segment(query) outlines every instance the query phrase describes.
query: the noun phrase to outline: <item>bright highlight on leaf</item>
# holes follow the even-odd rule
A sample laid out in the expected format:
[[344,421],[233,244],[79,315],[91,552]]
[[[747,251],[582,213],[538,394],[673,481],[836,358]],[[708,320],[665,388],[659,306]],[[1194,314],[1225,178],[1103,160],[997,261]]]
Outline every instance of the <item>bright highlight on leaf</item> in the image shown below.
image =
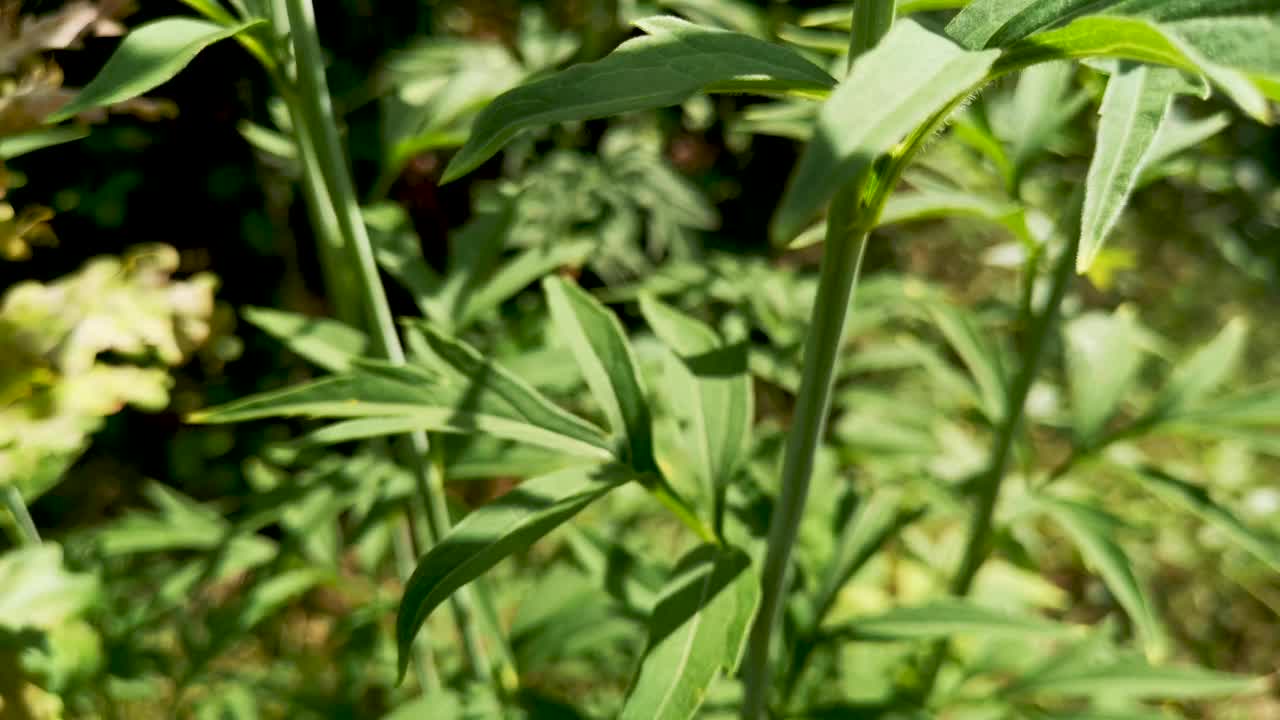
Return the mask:
[[256,21],[227,26],[190,18],[171,17],[141,25],[127,35],[96,77],[65,106],[48,118],[46,122],[59,122],[86,110],[121,102],[140,96],[174,77],[203,49],[216,42],[233,36],[262,22]]

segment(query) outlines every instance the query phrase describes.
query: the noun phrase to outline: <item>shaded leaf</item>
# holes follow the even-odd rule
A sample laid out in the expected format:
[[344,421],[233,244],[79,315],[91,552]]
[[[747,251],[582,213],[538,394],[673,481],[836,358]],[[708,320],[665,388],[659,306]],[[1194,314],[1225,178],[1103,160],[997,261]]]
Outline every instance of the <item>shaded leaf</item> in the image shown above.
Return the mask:
[[1201,347],[1176,367],[1154,403],[1150,414],[1157,417],[1175,414],[1194,406],[1219,387],[1235,372],[1244,352],[1249,324],[1241,317],[1235,317],[1227,323],[1213,340]]
[[973,315],[950,304],[932,303],[929,308],[930,314],[947,341],[966,366],[980,394],[983,413],[993,423],[998,423],[1005,412],[1007,388],[1009,380],[1001,352]]
[[1093,507],[1058,499],[1041,498],[1040,503],[1042,508],[1065,530],[1089,565],[1097,571],[1136,627],[1148,657],[1159,661],[1168,655],[1168,641],[1163,623],[1147,589],[1139,579],[1133,566],[1115,538],[1122,525],[1117,519]]
[[398,613],[396,634],[399,651],[400,674],[403,675],[410,657],[409,649],[420,628],[432,611],[462,586],[472,581],[507,556],[525,549],[593,502],[630,479],[632,474],[624,468],[610,465],[590,468],[573,468],[528,480],[494,501],[477,509],[465,517],[422,558],[406,586]]
[[997,52],[969,52],[907,19],[897,23],[875,49],[860,57],[820,111],[816,129],[787,188],[771,227],[775,242],[784,243],[795,237],[813,218],[834,192],[865,172],[877,158],[893,149],[903,138],[968,94],[983,80],[997,57]]
[[59,128],[43,128],[6,136],[0,137],[0,161],[11,159],[44,148],[85,138],[89,135],[89,129],[82,127],[61,127]]
[[1036,617],[1019,615],[987,607],[963,599],[944,599],[913,607],[899,607],[879,615],[858,618],[848,623],[848,630],[855,637],[869,639],[940,639],[958,635],[977,635],[986,638],[1015,638],[1060,635],[1075,632],[1077,628]]
[[682,560],[654,608],[650,623],[648,644],[636,679],[620,716],[624,720],[683,720],[695,716],[711,683],[720,672],[732,674],[738,666],[759,597],[759,586],[746,555],[737,550],[706,545],[696,549]]
[[188,64],[201,50],[217,41],[231,37],[261,22],[255,21],[230,26],[184,17],[170,17],[139,25],[126,36],[95,78],[67,104],[48,118],[46,122],[59,122],[85,110],[126,101],[144,94],[172,78]]
[[1055,668],[1020,679],[1005,692],[1012,695],[1039,693],[1053,695],[1140,699],[1186,699],[1224,697],[1261,690],[1264,685],[1260,680],[1245,676],[1192,667],[1154,666],[1139,659],[1121,659],[1116,661]]
[[1122,308],[1112,315],[1091,312],[1071,320],[1064,329],[1067,348],[1066,363],[1071,402],[1073,428],[1078,439],[1086,445],[1097,439],[1126,398],[1144,363],[1145,357],[1139,341],[1138,329],[1132,315]]
[[696,93],[721,91],[781,93],[791,91],[809,92],[825,90],[835,84],[828,74],[793,51],[746,35],[704,27],[672,17],[655,17],[636,22],[649,35],[626,42],[601,61],[578,65],[508,91],[492,102],[476,119],[470,139],[446,169],[443,180],[449,182],[475,169],[522,131],[539,125],[574,120],[584,120],[679,104]]

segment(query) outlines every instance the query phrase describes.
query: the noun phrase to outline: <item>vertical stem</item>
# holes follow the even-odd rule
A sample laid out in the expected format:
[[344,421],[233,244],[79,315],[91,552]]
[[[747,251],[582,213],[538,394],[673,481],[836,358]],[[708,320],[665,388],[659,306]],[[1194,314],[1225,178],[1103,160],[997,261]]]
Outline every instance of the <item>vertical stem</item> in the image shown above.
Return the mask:
[[[384,291],[335,122],[311,0],[285,0],[297,68],[297,110],[306,128],[300,138],[306,138],[313,146],[315,161],[321,172],[344,243],[351,254],[369,318],[369,326],[379,352],[392,364],[404,364],[405,356]],[[427,456],[430,445],[425,432],[407,434],[401,444],[416,479],[417,492],[426,508],[433,539],[437,540],[449,530],[450,524],[442,480],[432,472]],[[489,669],[472,609],[472,598],[465,588],[453,595],[451,603],[464,641],[464,654],[478,679],[487,680]]]
[[855,220],[858,192],[856,186],[843,189],[833,202],[829,216],[818,289],[812,312],[810,331],[806,342],[804,367],[792,426],[788,435],[779,497],[772,516],[766,557],[762,573],[762,596],[759,611],[751,632],[744,671],[745,693],[743,719],[756,720],[764,716],[771,681],[770,654],[772,635],[781,618],[793,550],[808,493],[817,448],[825,429],[835,372],[835,363],[868,237],[866,230]]
[[15,485],[9,484],[0,489],[0,496],[13,519],[16,527],[16,535],[21,545],[38,545],[42,542],[40,535],[29,513],[20,491]]

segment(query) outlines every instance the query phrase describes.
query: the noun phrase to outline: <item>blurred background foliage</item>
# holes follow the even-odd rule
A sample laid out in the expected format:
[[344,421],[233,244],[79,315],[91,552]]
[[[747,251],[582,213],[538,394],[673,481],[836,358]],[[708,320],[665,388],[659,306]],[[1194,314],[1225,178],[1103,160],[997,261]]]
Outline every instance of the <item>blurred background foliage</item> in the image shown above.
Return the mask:
[[[252,306],[333,316],[280,107],[254,61],[231,42],[213,46],[152,98],[78,121],[80,139],[22,154],[13,142],[103,66],[121,28],[183,10],[178,2],[0,1],[0,484],[17,484],[50,545],[0,555],[0,717],[379,717],[401,702],[385,628],[399,593],[383,572],[389,536],[375,527],[382,502],[410,493],[405,473],[370,454],[310,450],[289,442],[302,428],[290,424],[184,425],[185,413],[318,375],[306,352],[291,351]],[[772,253],[764,231],[795,157],[799,106],[728,96],[613,121],[557,127],[526,136],[466,180],[441,187],[439,176],[479,107],[526,77],[605,54],[630,34],[629,20],[660,11],[792,42],[826,65],[836,62],[839,15],[820,2],[705,0],[416,1],[331,0],[316,5],[337,109],[400,315],[427,317],[510,362],[537,386],[575,403],[581,386],[562,351],[543,346],[540,299],[523,288],[546,271],[573,273],[644,336],[632,300],[645,289],[752,343],[758,426],[756,456],[737,506],[763,512],[798,371],[798,350],[816,280],[816,248]],[[911,505],[955,505],[904,532],[839,596],[833,623],[929,594],[961,540],[954,489],[981,464],[985,426],[979,355],[1004,349],[964,347],[965,332],[1016,344],[1017,264],[1086,172],[1101,81],[1088,69],[1055,96],[1008,80],[971,105],[924,155],[909,185],[987,199],[958,219],[903,216],[874,237],[801,557],[802,581],[814,582],[842,524],[841,487],[897,488]],[[1185,145],[1152,168],[1105,253],[1075,288],[1057,360],[1032,392],[1032,451],[1018,458],[1026,474],[1074,463],[1090,422],[1098,433],[1158,402],[1171,367],[1216,337],[1230,347],[1222,392],[1243,394],[1280,376],[1280,131],[1234,118],[1222,100],[1179,102]],[[495,585],[530,717],[574,717],[561,700],[604,716],[615,709],[643,640],[640,618],[667,569],[682,543],[675,528],[649,518],[643,499],[622,492],[608,510],[502,570]],[[1218,670],[1271,675],[1280,643],[1280,571],[1233,550],[1218,533],[1147,498],[1111,466],[1077,488],[1138,525],[1139,557],[1180,653]],[[1214,432],[1173,433],[1108,447],[1120,467],[1156,466],[1193,482],[1273,539],[1280,536],[1279,436],[1243,421],[1233,426],[1221,412]],[[1116,604],[1051,525],[1021,524],[1010,544],[1036,560],[1009,554],[981,578],[979,598],[1093,623]],[[463,439],[450,446],[451,494],[461,508],[485,502],[547,458],[531,453],[485,465],[491,452]],[[830,676],[873,697],[886,676],[829,675],[837,665],[884,667],[909,650],[896,645],[829,652],[796,684],[838,710],[864,699],[817,687]],[[440,285],[458,253],[498,237],[488,293],[471,293],[463,306]],[[1180,708],[1189,717],[1280,718],[1280,700],[1264,695]],[[601,596],[596,578],[616,556],[638,565],[630,585]],[[445,625],[431,627],[443,668],[457,659]],[[664,373],[660,349],[636,340],[653,375]],[[483,702],[461,691],[445,699],[486,718]],[[670,447],[678,447],[678,407],[661,420]],[[1077,417],[1090,401],[1104,404],[1094,421]]]

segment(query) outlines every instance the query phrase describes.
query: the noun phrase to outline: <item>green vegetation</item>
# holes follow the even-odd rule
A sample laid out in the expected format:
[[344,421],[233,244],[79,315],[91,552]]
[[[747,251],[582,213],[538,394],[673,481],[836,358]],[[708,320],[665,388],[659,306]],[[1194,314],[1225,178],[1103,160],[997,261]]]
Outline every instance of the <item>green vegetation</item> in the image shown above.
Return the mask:
[[[0,521],[11,541],[0,549],[0,720],[72,717],[694,718],[1240,718],[1280,714],[1274,664],[1280,596],[1280,395],[1270,319],[1280,283],[1280,166],[1264,154],[1280,92],[1280,13],[1269,0],[988,0],[929,2],[865,0],[828,7],[746,0],[413,3],[373,18],[362,4],[286,0],[187,0],[134,19],[119,2],[0,6],[0,192],[53,206],[0,204],[0,248],[13,281],[0,304]],[[130,193],[155,186],[160,197],[233,209],[239,229],[212,242],[148,244],[44,276],[63,226],[131,232]],[[167,133],[192,164],[216,141],[235,149],[207,179],[188,167],[168,177],[110,166],[130,189],[93,188],[50,167],[57,154],[91,167]],[[219,87],[235,89],[211,123],[182,128]],[[169,233],[207,233],[213,214],[160,223]],[[83,69],[83,89],[64,90],[58,62]],[[199,262],[244,245],[257,261]],[[276,256],[286,271],[266,276],[262,260]]]

